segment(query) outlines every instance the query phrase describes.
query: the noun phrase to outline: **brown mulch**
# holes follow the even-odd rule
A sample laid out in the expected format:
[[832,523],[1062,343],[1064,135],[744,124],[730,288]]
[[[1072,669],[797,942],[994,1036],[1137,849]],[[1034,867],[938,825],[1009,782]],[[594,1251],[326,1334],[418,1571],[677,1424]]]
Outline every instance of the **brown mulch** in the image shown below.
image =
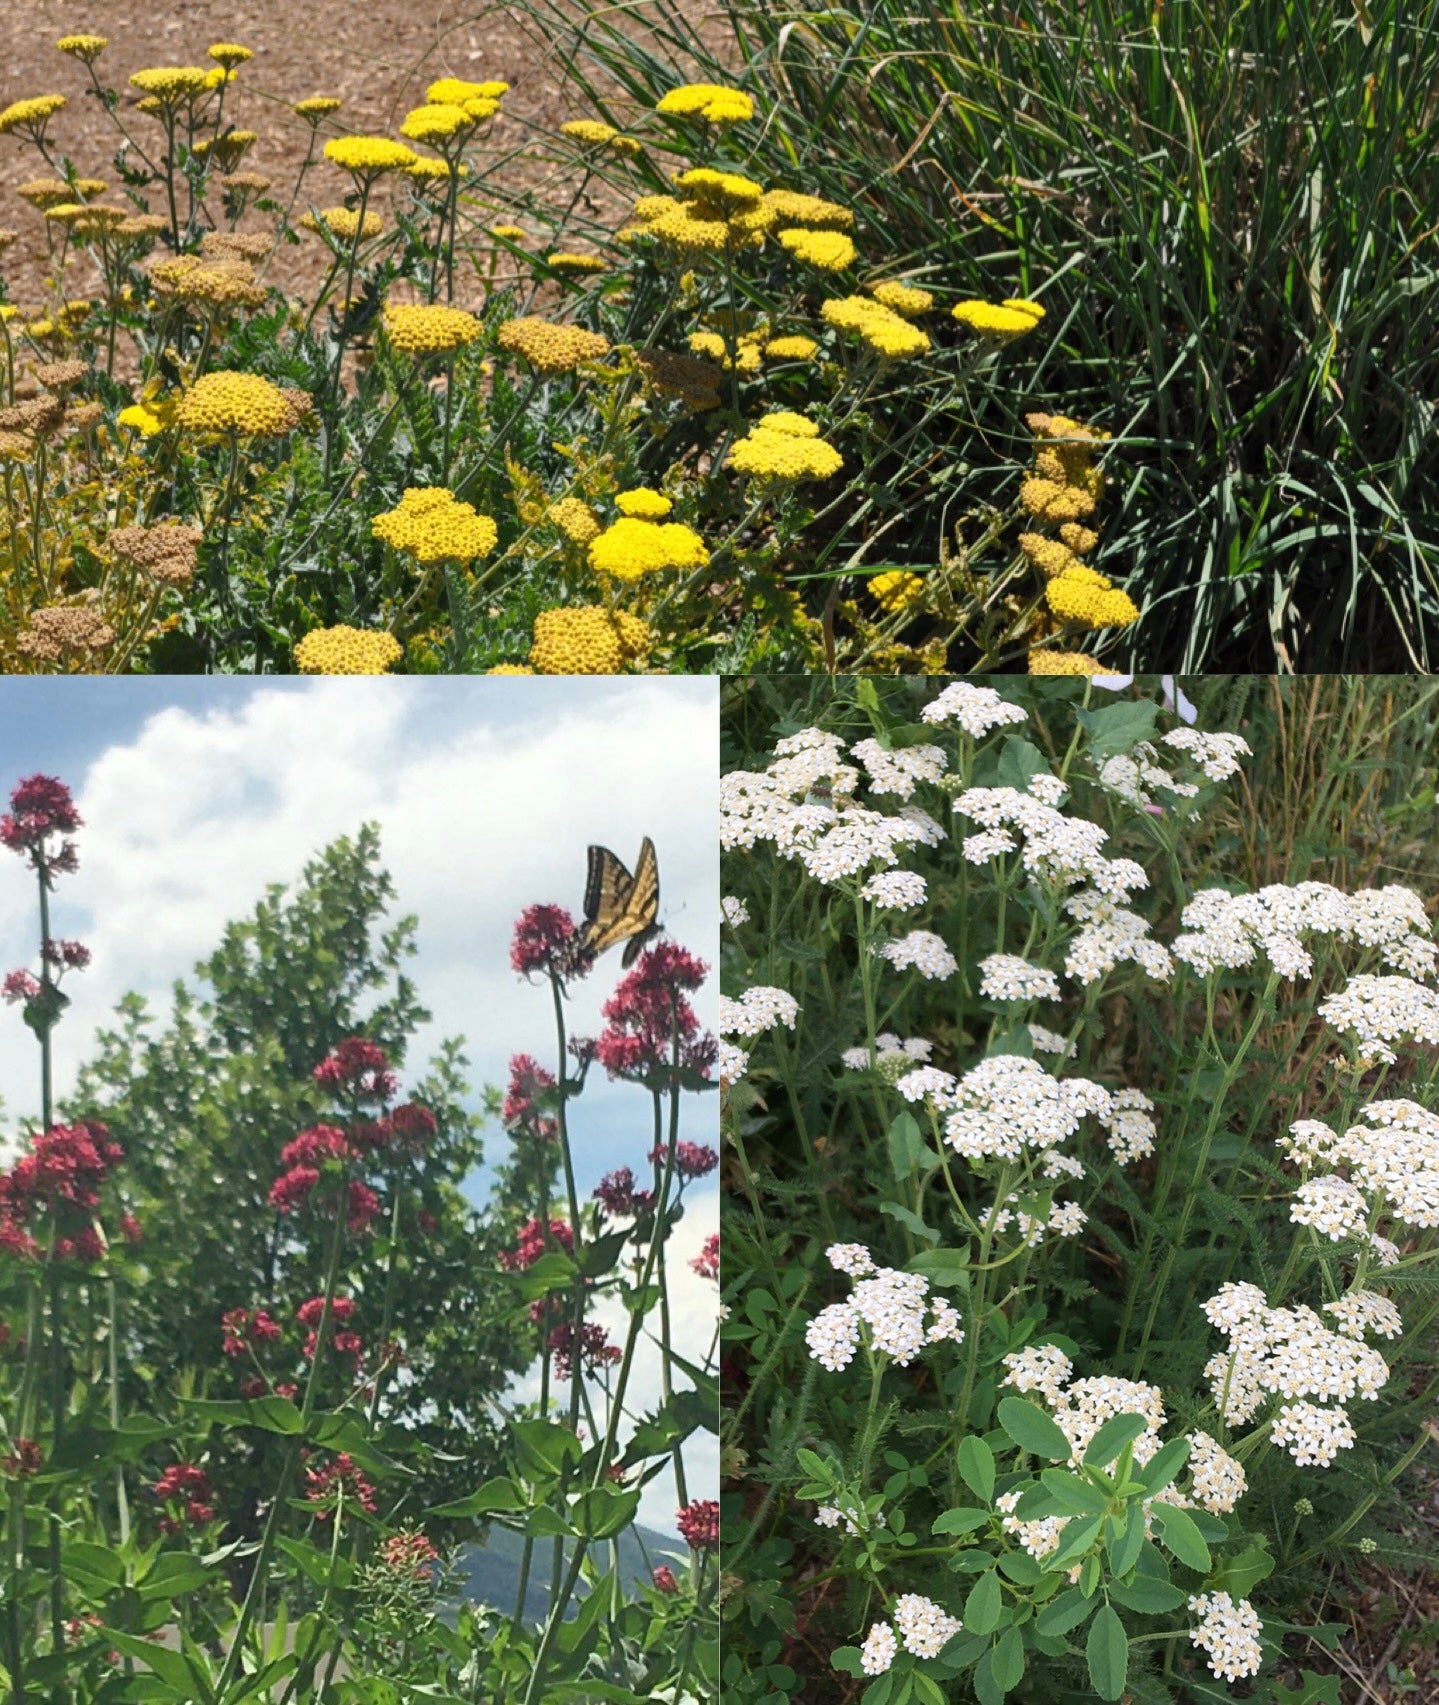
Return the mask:
[[[121,187],[110,165],[121,136],[89,88],[87,69],[53,47],[62,34],[86,31],[108,35],[111,43],[96,68],[102,82],[119,90],[126,124],[149,151],[159,137],[155,123],[132,110],[141,94],[127,83],[130,72],[152,65],[209,65],[206,49],[218,40],[243,43],[255,52],[227,97],[226,114],[261,135],[243,165],[274,180],[270,195],[286,206],[305,155],[309,128],[289,110],[289,104],[312,94],[338,95],[346,103],[322,137],[344,130],[395,136],[407,110],[423,101],[426,84],[442,76],[507,80],[512,86],[486,140],[502,163],[479,199],[494,202],[499,218],[508,199],[532,190],[549,205],[565,207],[574,187],[572,170],[554,159],[503,160],[567,118],[586,116],[581,96],[565,88],[563,71],[519,6],[481,7],[467,0],[136,0],[0,0],[0,109],[19,98],[61,92],[71,102],[49,125],[55,150],[70,155],[80,172],[110,181],[112,201]],[[0,136],[0,223],[22,233],[0,262],[10,301],[37,308],[47,296],[44,226],[39,214],[13,194],[17,184],[51,173],[28,140]],[[290,295],[306,295],[324,276],[327,257],[318,239],[308,237],[299,248],[282,246],[267,276]],[[346,175],[322,162],[308,173],[297,215],[307,203],[334,204],[350,185]],[[722,22],[697,5],[685,9],[721,51],[726,33]],[[78,268],[67,277],[71,296],[91,287],[95,274]],[[274,216],[250,214],[240,228],[269,229]],[[645,29],[644,7],[627,9],[637,31]],[[163,212],[163,194],[151,190],[151,209]]]

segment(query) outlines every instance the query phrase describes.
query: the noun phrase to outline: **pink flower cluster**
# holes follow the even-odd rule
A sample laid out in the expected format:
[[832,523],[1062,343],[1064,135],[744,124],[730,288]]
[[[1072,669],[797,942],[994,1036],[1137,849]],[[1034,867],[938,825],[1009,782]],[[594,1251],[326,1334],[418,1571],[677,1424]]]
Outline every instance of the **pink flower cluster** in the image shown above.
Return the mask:
[[[122,1147],[110,1140],[108,1128],[97,1121],[82,1121],[72,1126],[57,1125],[32,1139],[30,1152],[22,1157],[7,1174],[0,1174],[0,1250],[35,1259],[42,1251],[29,1226],[44,1215],[53,1216],[56,1230],[55,1251],[59,1258],[92,1261],[104,1258],[105,1242],[93,1219],[100,1203],[100,1189],[123,1156]],[[129,1215],[122,1225],[129,1240],[138,1242],[140,1227]]]
[[169,1534],[179,1533],[186,1524],[203,1525],[215,1520],[213,1494],[204,1471],[196,1465],[174,1464],[165,1469],[152,1489],[154,1496],[166,1506],[166,1513],[160,1520],[161,1530]]
[[654,1196],[652,1191],[637,1189],[632,1169],[624,1166],[604,1176],[593,1192],[594,1197],[612,1218],[637,1217],[653,1208]]
[[388,1536],[381,1547],[380,1556],[384,1566],[400,1575],[427,1584],[434,1579],[434,1564],[439,1556],[438,1550],[425,1534],[407,1529]]
[[718,1234],[712,1234],[706,1241],[699,1256],[691,1260],[690,1267],[701,1277],[714,1280],[719,1279],[720,1247],[720,1239]]
[[701,1031],[698,1018],[684,995],[701,988],[709,968],[680,945],[664,940],[649,948],[618,984],[602,1010],[608,1026],[595,1043],[594,1055],[611,1078],[641,1082],[662,1088],[675,1066],[684,1075],[710,1080],[717,1060],[717,1042],[711,1034]]
[[574,1242],[572,1229],[567,1222],[555,1219],[549,1220],[547,1240],[544,1227],[538,1219],[530,1218],[520,1230],[515,1249],[501,1252],[498,1257],[501,1267],[507,1270],[518,1271],[527,1269],[553,1244],[573,1254]]
[[677,1512],[676,1521],[681,1534],[692,1549],[699,1551],[714,1551],[719,1545],[719,1503],[715,1500],[700,1500],[691,1503]]
[[554,1141],[558,1135],[558,1120],[536,1108],[537,1097],[556,1087],[556,1078],[527,1054],[516,1054],[510,1060],[510,1079],[502,1109],[502,1117],[507,1127],[519,1134],[546,1142]]
[[57,779],[37,774],[20,781],[11,793],[10,812],[0,818],[0,843],[29,861],[49,888],[57,875],[71,873],[79,867],[75,842],[63,838],[58,848],[51,848],[52,837],[68,837],[83,825],[68,788]]
[[[579,1361],[584,1371],[593,1372],[602,1367],[617,1365],[622,1359],[622,1350],[609,1342],[604,1327],[585,1321],[579,1328]],[[553,1355],[557,1374],[561,1379],[569,1379],[573,1370],[576,1338],[573,1326],[568,1323],[555,1327],[547,1339],[547,1347]]]
[[348,1453],[339,1453],[331,1464],[316,1470],[306,1469],[306,1499],[314,1508],[315,1520],[326,1521],[346,1501],[355,1502],[369,1514],[376,1511],[375,1489],[364,1477]]
[[314,1081],[340,1098],[355,1101],[386,1102],[395,1092],[398,1080],[390,1067],[386,1052],[379,1044],[362,1037],[353,1037],[341,1041],[330,1055],[313,1070]]
[[233,1358],[241,1356],[251,1347],[276,1341],[282,1336],[282,1327],[266,1310],[237,1308],[227,1311],[222,1317],[222,1350],[225,1355]]
[[536,973],[552,976],[561,981],[568,981],[588,970],[594,959],[580,947],[580,935],[569,912],[557,905],[537,904],[526,908],[516,922],[510,956],[512,969],[527,977]]

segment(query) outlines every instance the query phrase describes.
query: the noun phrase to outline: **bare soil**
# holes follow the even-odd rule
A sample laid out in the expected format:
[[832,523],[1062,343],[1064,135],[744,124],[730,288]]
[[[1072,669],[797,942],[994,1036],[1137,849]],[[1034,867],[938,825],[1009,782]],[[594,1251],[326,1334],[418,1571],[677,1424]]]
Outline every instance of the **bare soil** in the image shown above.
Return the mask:
[[[0,106],[37,94],[64,93],[71,103],[50,122],[54,151],[71,156],[80,172],[120,187],[111,163],[121,136],[91,89],[86,68],[54,48],[58,36],[85,31],[108,35],[111,44],[96,66],[101,82],[121,92],[121,116],[143,146],[152,151],[160,134],[154,121],[134,111],[141,93],[128,84],[129,73],[149,65],[208,65],[207,48],[217,41],[239,42],[255,52],[227,97],[226,118],[260,133],[243,166],[273,179],[272,197],[287,205],[306,154],[309,127],[288,109],[307,95],[336,95],[346,103],[322,137],[344,130],[394,136],[407,110],[423,101],[425,85],[442,76],[507,80],[512,86],[489,134],[497,169],[470,193],[503,218],[505,205],[533,192],[550,205],[567,206],[575,186],[571,168],[526,146],[567,118],[586,116],[580,96],[565,87],[562,66],[520,6],[485,6],[472,0],[130,0],[0,0]],[[0,136],[0,225],[20,231],[20,238],[0,259],[10,301],[38,309],[48,295],[45,229],[40,214],[13,194],[18,184],[51,173],[27,139]],[[298,248],[282,246],[266,276],[290,295],[305,295],[320,282],[328,259],[318,238],[307,238]],[[346,175],[322,161],[308,173],[297,213],[308,203],[334,205],[350,186]],[[83,294],[95,279],[83,266],[68,276],[67,295]],[[274,216],[251,213],[240,229],[273,229]],[[726,32],[718,18],[710,18],[704,33],[720,45]],[[637,32],[645,28],[644,7],[630,8]],[[163,196],[150,195],[152,210],[163,212]]]

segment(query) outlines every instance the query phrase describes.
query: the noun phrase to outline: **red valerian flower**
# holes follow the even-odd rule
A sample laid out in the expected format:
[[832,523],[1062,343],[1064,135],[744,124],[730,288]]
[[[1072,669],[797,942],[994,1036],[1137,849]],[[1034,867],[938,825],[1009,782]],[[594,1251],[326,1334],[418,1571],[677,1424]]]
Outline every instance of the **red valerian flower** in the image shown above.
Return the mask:
[[330,1161],[349,1159],[352,1151],[345,1132],[332,1125],[318,1124],[304,1131],[284,1146],[280,1157],[281,1165],[287,1167],[305,1166],[318,1168]]
[[624,1167],[605,1175],[592,1193],[609,1215],[615,1218],[637,1216],[652,1208],[654,1199],[652,1191],[637,1189],[632,1169]]
[[557,1244],[566,1251],[572,1253],[574,1246],[573,1231],[567,1222],[556,1219],[549,1220],[549,1240],[538,1218],[530,1218],[521,1229],[515,1250],[501,1251],[498,1257],[501,1267],[507,1270],[525,1270],[543,1255],[551,1243]]
[[321,1086],[356,1100],[385,1101],[394,1093],[397,1083],[396,1075],[390,1068],[387,1054],[379,1044],[362,1037],[351,1037],[340,1042],[330,1055],[313,1070],[314,1081]]
[[86,969],[91,961],[91,950],[79,941],[46,939],[42,945],[42,958],[50,965],[64,969]]
[[144,1235],[143,1228],[138,1218],[132,1214],[127,1214],[121,1217],[120,1225],[122,1234],[126,1242],[133,1246],[138,1245],[144,1241]]
[[268,1204],[282,1214],[296,1210],[307,1202],[320,1177],[318,1170],[307,1166],[296,1166],[273,1182],[268,1195]]
[[[705,1176],[717,1167],[719,1158],[716,1150],[707,1146],[680,1141],[676,1146],[675,1157],[676,1169],[684,1180],[688,1181]],[[668,1151],[663,1144],[650,1151],[648,1158],[652,1164],[663,1164]]]
[[652,1581],[655,1589],[665,1594],[678,1594],[679,1586],[675,1576],[669,1567],[665,1565],[659,1565],[652,1570]]
[[160,1528],[167,1534],[179,1533],[187,1523],[203,1525],[215,1520],[215,1509],[211,1500],[213,1495],[204,1471],[196,1465],[174,1464],[165,1470],[152,1488],[153,1495],[166,1505],[167,1512],[160,1520]]
[[556,1087],[556,1078],[526,1053],[512,1056],[510,1063],[510,1079],[502,1109],[502,1118],[507,1126],[523,1134],[545,1141],[554,1141],[558,1135],[558,1120],[535,1109],[536,1096]]
[[307,1489],[306,1498],[315,1508],[315,1520],[325,1521],[347,1500],[357,1502],[367,1513],[375,1513],[376,1507],[374,1487],[366,1481],[348,1452],[336,1455],[334,1462],[318,1470],[306,1470]]
[[438,1122],[432,1110],[418,1103],[406,1102],[396,1107],[377,1121],[373,1128],[379,1140],[374,1145],[383,1148],[393,1148],[408,1155],[419,1156],[427,1152],[434,1140],[438,1129]]
[[69,836],[83,825],[67,787],[57,779],[37,774],[21,781],[10,794],[10,812],[0,818],[0,843],[28,860],[39,873],[46,887],[52,886],[54,877],[79,868],[75,842],[65,839],[55,851],[49,846],[51,836]]
[[676,1521],[680,1532],[692,1549],[699,1551],[711,1551],[717,1549],[719,1541],[719,1503],[715,1500],[700,1500],[691,1503],[677,1512]]
[[250,1346],[277,1341],[282,1335],[282,1327],[265,1309],[236,1308],[226,1312],[221,1319],[223,1337],[222,1348],[224,1354],[231,1357],[240,1357]]
[[595,1056],[611,1078],[652,1083],[669,1072],[676,1045],[680,1070],[708,1080],[717,1058],[717,1041],[701,1031],[695,1012],[682,995],[700,987],[708,973],[708,966],[677,944],[664,939],[644,952],[632,970],[620,982],[602,1010],[608,1025],[595,1044]]
[[707,1239],[699,1256],[691,1260],[689,1264],[698,1275],[704,1278],[717,1280],[719,1276],[720,1244],[719,1234],[713,1234]]
[[39,1443],[33,1439],[17,1438],[14,1442],[14,1451],[0,1459],[0,1473],[12,1478],[31,1477],[39,1473],[43,1465],[43,1451]]
[[18,969],[7,974],[0,986],[0,998],[11,1004],[31,1001],[41,994],[41,983],[26,969]]
[[[324,1314],[324,1297],[317,1296],[308,1300],[296,1310],[296,1319],[307,1328],[317,1328]],[[353,1316],[355,1304],[353,1299],[342,1296],[336,1296],[331,1299],[330,1314],[332,1321],[347,1323]]]
[[567,981],[587,970],[593,964],[593,956],[584,952],[580,944],[580,935],[569,912],[556,905],[536,904],[526,908],[517,920],[512,941],[510,960],[512,969],[525,977],[539,972]]
[[[619,1347],[609,1343],[604,1327],[586,1321],[579,1329],[579,1361],[585,1371],[593,1372],[602,1367],[617,1365],[623,1357]],[[548,1337],[547,1347],[554,1357],[556,1370],[560,1378],[568,1379],[573,1371],[575,1336],[572,1324],[566,1323],[555,1328]]]
[[0,1175],[0,1212],[8,1208],[13,1217],[22,1221],[36,1212],[65,1206],[90,1211],[99,1205],[99,1189],[125,1151],[109,1138],[108,1128],[97,1121],[82,1121],[72,1126],[57,1125],[32,1139],[30,1153],[22,1157],[7,1175]]
[[425,1534],[407,1529],[388,1536],[381,1548],[381,1559],[384,1565],[398,1574],[419,1582],[428,1583],[434,1579],[433,1565],[439,1557],[439,1551]]

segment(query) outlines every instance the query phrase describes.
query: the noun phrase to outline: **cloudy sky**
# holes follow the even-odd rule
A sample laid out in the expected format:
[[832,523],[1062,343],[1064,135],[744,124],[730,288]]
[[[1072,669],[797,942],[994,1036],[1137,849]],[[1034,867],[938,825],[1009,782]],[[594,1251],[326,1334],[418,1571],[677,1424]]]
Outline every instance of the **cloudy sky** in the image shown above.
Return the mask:
[[[717,683],[701,680],[472,678],[312,681],[0,679],[0,795],[29,773],[56,774],[72,788],[83,817],[79,873],[61,880],[53,900],[52,934],[86,941],[95,956],[89,971],[65,980],[73,1003],[57,1033],[56,1090],[61,1097],[121,994],[136,989],[165,1014],[171,985],[217,944],[225,922],[249,914],[268,883],[292,883],[311,854],[367,821],[377,822],[400,912],[418,915],[416,988],[434,1016],[413,1058],[442,1036],[463,1035],[475,1084],[503,1083],[510,1054],[525,1050],[548,1062],[552,1041],[549,989],[517,978],[507,964],[512,922],[526,904],[545,900],[581,913],[588,842],[604,843],[630,866],[645,833],[659,849],[662,918],[673,936],[714,965],[718,949]],[[642,1091],[600,1083],[576,1109],[576,1161],[582,1194],[615,1165],[644,1165]],[[715,1287],[690,1275],[687,1263],[719,1223],[712,1179],[688,1196],[689,1211],[669,1251],[686,1354],[703,1357],[714,1327]],[[34,1042],[14,1009],[0,1009],[0,1065],[5,1137],[39,1112]],[[0,971],[35,965],[34,887],[19,859],[0,867]],[[572,994],[571,1033],[593,1034],[621,968],[617,949]],[[713,1437],[704,1434],[690,1464],[691,1496],[714,1495]],[[649,1488],[641,1519],[673,1531],[673,1484],[662,1478]],[[687,1139],[715,1143],[714,1098],[687,1097]],[[714,986],[700,995],[705,1023],[714,1028]],[[492,1158],[503,1155],[504,1134],[485,1134]],[[657,1384],[649,1364],[642,1401]]]

